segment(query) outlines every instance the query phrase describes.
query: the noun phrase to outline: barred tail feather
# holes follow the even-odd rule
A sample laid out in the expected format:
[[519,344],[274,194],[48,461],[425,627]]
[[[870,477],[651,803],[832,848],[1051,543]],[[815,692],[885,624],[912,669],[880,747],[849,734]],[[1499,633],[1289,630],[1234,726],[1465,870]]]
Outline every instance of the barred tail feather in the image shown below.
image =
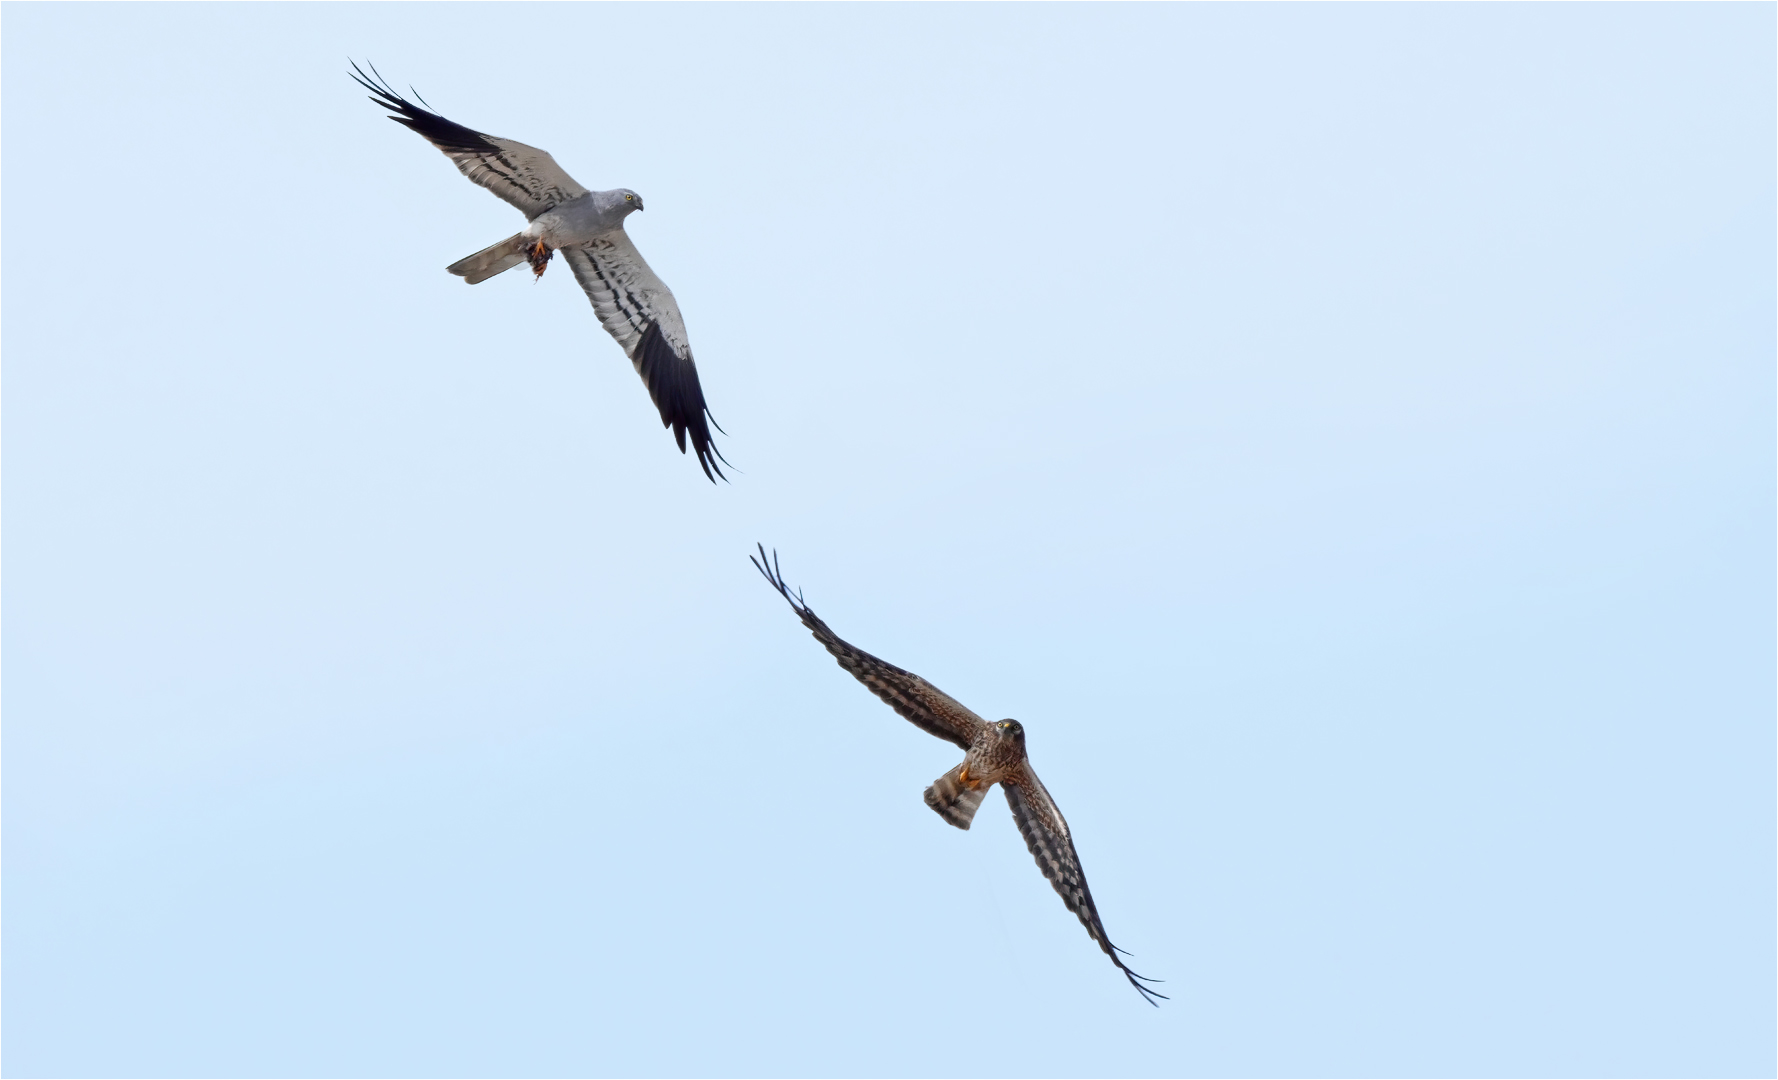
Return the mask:
[[447,267],[448,272],[465,278],[467,284],[476,284],[526,261],[526,253],[529,243],[524,235],[520,233],[454,263]]
[[986,794],[987,786],[973,788],[965,786],[960,779],[964,765],[959,764],[928,787],[924,794],[926,803],[947,822],[963,830],[968,830],[974,817]]

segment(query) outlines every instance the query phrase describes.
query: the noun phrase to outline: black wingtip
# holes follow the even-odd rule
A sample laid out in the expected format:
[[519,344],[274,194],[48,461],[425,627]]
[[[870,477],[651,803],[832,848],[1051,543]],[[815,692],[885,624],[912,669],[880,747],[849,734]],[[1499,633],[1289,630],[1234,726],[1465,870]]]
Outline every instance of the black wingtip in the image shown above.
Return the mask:
[[411,129],[444,152],[489,153],[498,149],[485,134],[451,121],[408,100],[395,90],[369,60],[370,75],[348,57],[352,70],[351,77],[372,93],[372,102],[393,113],[389,118]]
[[1143,985],[1143,983],[1164,983],[1164,981],[1141,975],[1130,969],[1118,955],[1132,956],[1129,952],[1113,944],[1105,936],[1096,936],[1099,942],[1116,967],[1123,973],[1132,986],[1138,990],[1149,1004],[1158,1007],[1158,1002],[1152,999],[1171,1000],[1168,996]]
[[[701,435],[693,428],[692,433],[692,442],[699,464],[707,478],[714,484],[719,479],[725,483],[732,483],[717,464],[718,461],[735,471],[740,472],[722,454],[706,431]],[[683,436],[680,437],[680,450],[685,453]],[[706,409],[705,418],[709,415]]]
[[785,598],[799,616],[810,612],[803,599],[800,590],[793,594],[784,579],[775,548],[768,558],[762,543],[756,543],[758,558],[750,555],[749,559],[770,584]]
[[405,103],[398,93],[394,91],[380,75],[372,62],[366,62],[373,74],[368,76],[357,63],[348,56],[348,62],[353,70],[351,77],[375,96],[371,99],[383,107],[397,110]]
[[[1132,986],[1142,995],[1144,1000],[1153,1007],[1159,1008],[1159,1002],[1154,999],[1170,1000],[1170,997],[1143,985],[1139,980],[1146,978],[1126,969],[1125,970],[1126,977]],[[1157,982],[1161,980],[1145,980],[1152,982]]]
[[682,358],[668,342],[657,322],[650,322],[630,355],[657,408],[664,427],[670,427],[681,453],[686,453],[688,437],[704,475],[714,483],[719,479],[729,482],[718,463],[734,468],[714,444],[710,429],[714,421],[704,398],[695,363],[688,354]]
[[[1160,1007],[1155,999],[1170,1000],[1169,996],[1147,987],[1143,983],[1164,983],[1164,981],[1140,975],[1132,970],[1113,955],[1113,961],[1125,975],[1130,984],[1142,995],[1144,1000],[1154,1007]],[[1125,950],[1117,949],[1118,953]]]
[[[703,445],[698,447],[700,463],[709,465],[705,470],[707,478],[713,469],[716,475],[711,478],[713,484],[718,477],[725,482],[731,482],[727,476],[716,466],[715,461],[719,461],[733,471],[741,472],[725,458],[712,439],[706,433]],[[704,416],[720,433],[727,434],[714,420],[706,407]],[[715,460],[709,460],[713,454]]]

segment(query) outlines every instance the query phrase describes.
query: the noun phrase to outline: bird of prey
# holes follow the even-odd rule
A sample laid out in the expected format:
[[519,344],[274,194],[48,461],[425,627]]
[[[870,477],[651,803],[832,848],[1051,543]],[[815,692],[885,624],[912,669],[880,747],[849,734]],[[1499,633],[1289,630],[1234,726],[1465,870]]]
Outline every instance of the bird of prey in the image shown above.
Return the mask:
[[944,774],[924,791],[925,802],[949,824],[966,831],[991,786],[1000,784],[1018,828],[1041,871],[1102,950],[1151,1005],[1164,996],[1143,984],[1156,981],[1134,973],[1117,954],[1124,951],[1111,944],[1091,895],[1065,819],[1027,761],[1024,729],[1015,719],[988,722],[917,675],[885,662],[840,638],[786,585],[775,554],[769,558],[761,544],[758,557],[749,559],[789,604],[804,625],[844,668],[894,710],[920,728],[967,751],[964,761]]
[[700,465],[712,482],[722,474],[716,460],[726,461],[712,443],[710,427],[714,422],[706,405],[681,314],[671,291],[649,267],[623,229],[625,217],[644,208],[642,196],[627,188],[590,192],[568,175],[547,152],[509,139],[491,136],[454,123],[403,98],[373,68],[369,77],[353,63],[353,78],[373,93],[372,102],[396,114],[389,118],[415,131],[443,152],[467,178],[523,212],[529,225],[515,235],[450,265],[447,270],[473,285],[526,262],[540,278],[555,251],[560,250],[603,325],[623,349],[642,378],[665,426],[670,426],[683,454],[688,434]]

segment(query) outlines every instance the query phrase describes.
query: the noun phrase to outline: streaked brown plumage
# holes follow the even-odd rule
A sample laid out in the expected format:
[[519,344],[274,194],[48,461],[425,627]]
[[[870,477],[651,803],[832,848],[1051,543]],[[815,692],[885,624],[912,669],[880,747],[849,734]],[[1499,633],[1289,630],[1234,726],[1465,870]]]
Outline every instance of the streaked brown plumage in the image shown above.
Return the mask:
[[1020,832],[1041,871],[1094,940],[1150,1004],[1164,997],[1143,984],[1154,981],[1129,970],[1108,938],[1086,882],[1064,817],[1027,762],[1024,728],[1015,720],[988,722],[917,675],[883,661],[839,638],[785,583],[774,552],[770,558],[760,544],[758,557],[749,559],[787,601],[807,629],[845,669],[902,716],[924,730],[967,750],[965,759],[925,789],[925,802],[947,822],[967,831],[990,786],[1001,785]]

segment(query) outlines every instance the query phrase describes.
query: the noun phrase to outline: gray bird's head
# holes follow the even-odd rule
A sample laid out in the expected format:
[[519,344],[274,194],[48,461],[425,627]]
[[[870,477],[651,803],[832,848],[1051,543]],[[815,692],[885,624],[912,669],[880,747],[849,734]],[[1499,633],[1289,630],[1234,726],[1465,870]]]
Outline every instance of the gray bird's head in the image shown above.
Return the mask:
[[615,193],[618,197],[621,205],[627,210],[640,211],[644,209],[643,200],[640,195],[627,188],[617,189]]
[[1001,739],[1023,744],[1024,739],[1024,732],[1022,727],[1016,720],[1004,719],[995,725],[996,731]]

